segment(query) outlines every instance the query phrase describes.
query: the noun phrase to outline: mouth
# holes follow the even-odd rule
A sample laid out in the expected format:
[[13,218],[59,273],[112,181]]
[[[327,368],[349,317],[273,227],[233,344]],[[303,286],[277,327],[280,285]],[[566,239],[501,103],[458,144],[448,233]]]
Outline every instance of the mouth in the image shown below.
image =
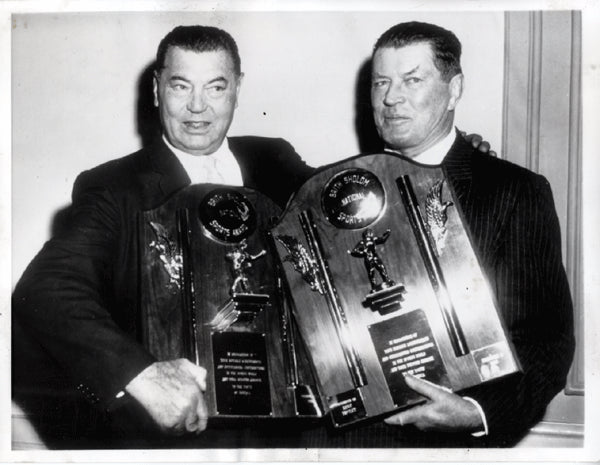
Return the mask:
[[386,115],[385,114],[384,119],[387,123],[394,124],[398,124],[410,121],[411,118],[407,117],[408,116],[396,115]]
[[204,131],[208,129],[211,124],[211,122],[205,121],[186,121],[182,123],[183,125],[188,131],[193,132]]

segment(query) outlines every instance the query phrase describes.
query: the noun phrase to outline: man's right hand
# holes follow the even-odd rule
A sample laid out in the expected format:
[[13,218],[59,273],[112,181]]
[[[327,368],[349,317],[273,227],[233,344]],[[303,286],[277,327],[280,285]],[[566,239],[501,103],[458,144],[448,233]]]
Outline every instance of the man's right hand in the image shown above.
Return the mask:
[[208,413],[203,394],[206,388],[206,370],[192,363],[186,359],[179,359],[170,361],[156,362],[145,369],[126,386],[125,390],[143,406],[165,434],[181,435],[187,432],[194,432],[198,434],[206,429]]

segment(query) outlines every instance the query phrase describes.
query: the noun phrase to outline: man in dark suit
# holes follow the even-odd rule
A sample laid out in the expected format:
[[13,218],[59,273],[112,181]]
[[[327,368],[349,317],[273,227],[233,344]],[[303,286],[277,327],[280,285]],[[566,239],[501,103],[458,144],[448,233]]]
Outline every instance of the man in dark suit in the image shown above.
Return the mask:
[[[26,270],[13,295],[14,334],[13,357],[14,397],[19,398],[28,389],[18,390],[21,385],[41,384],[22,346],[37,347],[35,354],[42,366],[56,365],[68,378],[54,374],[49,376],[64,385],[74,384],[81,395],[104,411],[124,414],[134,404],[134,423],[146,415],[163,433],[175,435],[203,431],[208,423],[204,398],[205,370],[184,359],[158,362],[136,339],[138,328],[138,250],[136,242],[136,214],[159,206],[173,194],[190,183],[205,182],[246,186],[262,192],[283,206],[290,195],[311,171],[285,140],[254,137],[226,137],[234,113],[243,76],[236,43],[227,32],[211,27],[191,26],[174,28],[159,45],[154,78],[154,103],[159,109],[163,135],[156,143],[133,154],[82,173],[75,182],[71,215],[67,227],[47,243]],[[82,444],[66,443],[66,447],[78,447]],[[212,442],[207,445],[217,447],[222,443]]]
[[547,405],[564,386],[574,351],[572,304],[561,257],[560,230],[549,185],[545,178],[508,162],[478,152],[453,128],[454,112],[462,94],[463,78],[460,64],[461,44],[452,32],[431,24],[411,22],[396,25],[384,33],[375,44],[373,55],[371,98],[375,123],[387,150],[427,165],[441,165],[458,199],[477,253],[494,292],[503,318],[521,363],[523,371],[490,384],[472,388],[458,395],[414,377],[407,376],[407,385],[427,398],[427,402],[387,418],[385,422],[343,433],[326,435],[323,431],[307,439],[307,445],[315,447],[364,447],[511,446],[532,426],[541,419]]

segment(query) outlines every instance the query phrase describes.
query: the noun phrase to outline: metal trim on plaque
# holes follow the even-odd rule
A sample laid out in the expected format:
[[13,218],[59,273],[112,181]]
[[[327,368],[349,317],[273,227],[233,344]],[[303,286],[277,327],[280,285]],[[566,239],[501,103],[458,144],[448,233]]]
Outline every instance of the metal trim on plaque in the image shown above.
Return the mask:
[[148,221],[151,228],[155,235],[155,239],[148,244],[149,248],[153,250],[157,253],[165,271],[169,277],[169,281],[166,285],[171,292],[177,292],[181,287],[180,283],[183,267],[183,259],[182,254],[176,242],[172,240],[167,230],[162,224],[152,221]]
[[229,244],[238,243],[247,238],[256,230],[257,224],[256,212],[251,202],[241,193],[233,189],[224,187],[212,190],[203,198],[198,207],[199,218],[204,232],[210,238],[218,242]]
[[427,231],[416,195],[412,186],[410,175],[404,175],[396,179],[398,189],[419,248],[429,278],[437,299],[442,316],[456,356],[465,356],[470,352],[462,328],[446,286],[444,275],[439,262],[436,247]]
[[324,290],[320,279],[318,267],[316,261],[301,243],[295,237],[287,235],[277,235],[276,238],[285,248],[288,254],[283,258],[282,262],[290,262],[296,272],[300,273],[304,281],[308,283],[312,291],[324,294]]
[[364,169],[358,168],[352,168],[340,172],[330,178],[323,189],[321,196],[321,205],[327,219],[334,226],[343,229],[359,229],[370,225],[380,217],[385,208],[385,192],[382,184],[374,174]]
[[446,225],[447,219],[447,213],[446,211],[449,207],[454,205],[452,201],[442,201],[442,192],[444,179],[439,179],[432,185],[427,194],[425,208],[426,223],[425,226],[432,245],[434,245],[434,251],[439,258],[445,246],[445,242],[447,233]]

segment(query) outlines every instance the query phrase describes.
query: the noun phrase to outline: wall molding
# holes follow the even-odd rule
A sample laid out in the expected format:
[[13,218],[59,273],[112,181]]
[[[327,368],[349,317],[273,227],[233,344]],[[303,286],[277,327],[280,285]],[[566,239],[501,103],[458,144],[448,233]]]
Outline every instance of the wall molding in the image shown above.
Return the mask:
[[538,11],[529,13],[529,43],[527,101],[527,115],[526,120],[527,128],[526,132],[528,136],[527,141],[527,168],[535,172],[539,171],[539,154],[541,123],[542,62],[542,47],[543,33],[542,12]]
[[581,439],[583,441],[585,435],[584,432],[585,429],[583,424],[577,423],[570,423],[546,421],[542,421],[542,422],[530,429],[530,434],[552,437],[569,438]]
[[574,308],[581,310],[575,314],[575,327],[581,330],[576,331],[577,345],[574,362],[570,372],[565,393],[571,395],[582,395],[584,391],[584,339],[583,290],[582,247],[582,162],[581,140],[582,136],[581,79],[582,55],[582,44],[581,11],[572,11],[571,48],[570,101],[569,126],[569,150],[567,227],[566,267],[573,294]]
[[505,39],[503,125],[503,158],[545,175],[551,183],[564,241],[563,257],[573,299],[576,346],[575,357],[564,392],[569,395],[584,395],[584,327],[582,251],[582,204],[581,200],[582,168],[581,139],[582,135],[581,68],[582,60],[581,11],[529,11],[529,12],[505,12]]

